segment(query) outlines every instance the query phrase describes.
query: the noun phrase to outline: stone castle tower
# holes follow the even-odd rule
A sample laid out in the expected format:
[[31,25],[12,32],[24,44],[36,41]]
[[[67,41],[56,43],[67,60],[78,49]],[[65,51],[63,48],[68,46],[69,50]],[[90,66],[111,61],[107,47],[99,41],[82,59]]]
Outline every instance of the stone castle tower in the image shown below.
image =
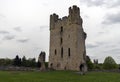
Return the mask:
[[80,15],[80,11],[78,7],[74,5],[74,6],[69,8],[69,15],[64,17],[60,19],[58,16],[59,15],[54,14],[50,15],[50,44],[49,61],[49,68],[52,68],[58,70],[79,70],[80,68],[80,64],[85,65],[86,61],[86,51],[85,44],[86,34],[83,29],[82,24],[83,23],[82,19]]

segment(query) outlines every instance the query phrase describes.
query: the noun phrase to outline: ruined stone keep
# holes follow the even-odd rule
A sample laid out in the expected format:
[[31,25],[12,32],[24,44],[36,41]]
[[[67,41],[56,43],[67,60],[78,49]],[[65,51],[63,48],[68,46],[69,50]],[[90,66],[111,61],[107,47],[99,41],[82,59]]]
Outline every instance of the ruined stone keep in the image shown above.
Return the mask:
[[55,14],[50,15],[50,43],[49,60],[49,68],[55,69],[58,70],[79,70],[81,64],[85,64],[86,63],[85,59],[86,61],[86,51],[85,44],[86,34],[83,29],[82,25],[83,21],[80,15],[80,9],[76,6],[74,6],[69,8],[69,15],[62,18],[59,18],[59,16]]
[[45,52],[41,52],[38,58],[38,61],[40,65],[40,70],[42,71],[46,70],[45,63],[45,59],[46,53]]

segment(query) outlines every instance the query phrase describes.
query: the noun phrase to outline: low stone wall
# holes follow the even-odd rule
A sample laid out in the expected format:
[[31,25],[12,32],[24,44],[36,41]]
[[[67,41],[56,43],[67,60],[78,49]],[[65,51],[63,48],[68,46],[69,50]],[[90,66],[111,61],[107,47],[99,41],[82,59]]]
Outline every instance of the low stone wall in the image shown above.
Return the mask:
[[35,68],[27,67],[20,67],[8,66],[0,66],[0,70],[7,71],[32,71],[39,70],[39,68]]
[[120,69],[118,69],[106,70],[102,69],[104,70],[95,69],[93,70],[89,70],[89,72],[119,72],[120,74]]

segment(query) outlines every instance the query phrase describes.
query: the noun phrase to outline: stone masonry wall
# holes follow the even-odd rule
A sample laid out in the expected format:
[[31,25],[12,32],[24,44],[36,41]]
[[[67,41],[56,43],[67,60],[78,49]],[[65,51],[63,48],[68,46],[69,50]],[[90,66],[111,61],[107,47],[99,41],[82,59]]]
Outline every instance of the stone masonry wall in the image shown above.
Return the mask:
[[61,20],[58,15],[54,14],[50,16],[50,46],[49,63],[49,68],[52,68],[58,70],[79,70],[79,66],[83,63],[85,63],[86,50],[85,47],[85,34],[82,27],[82,22],[83,22],[81,17],[80,16],[80,11],[78,7],[76,6],[74,6],[69,8],[69,15],[64,17]]

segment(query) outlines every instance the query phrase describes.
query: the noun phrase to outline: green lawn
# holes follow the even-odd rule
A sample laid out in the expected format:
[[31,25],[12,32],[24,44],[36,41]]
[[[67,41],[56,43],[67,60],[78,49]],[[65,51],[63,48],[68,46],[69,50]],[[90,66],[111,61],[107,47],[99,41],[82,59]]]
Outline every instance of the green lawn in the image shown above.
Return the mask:
[[82,76],[74,72],[68,71],[58,71],[42,72],[24,72],[8,71],[0,71],[0,82],[120,82],[120,73],[113,73],[97,72],[90,72],[85,75],[82,75]]

